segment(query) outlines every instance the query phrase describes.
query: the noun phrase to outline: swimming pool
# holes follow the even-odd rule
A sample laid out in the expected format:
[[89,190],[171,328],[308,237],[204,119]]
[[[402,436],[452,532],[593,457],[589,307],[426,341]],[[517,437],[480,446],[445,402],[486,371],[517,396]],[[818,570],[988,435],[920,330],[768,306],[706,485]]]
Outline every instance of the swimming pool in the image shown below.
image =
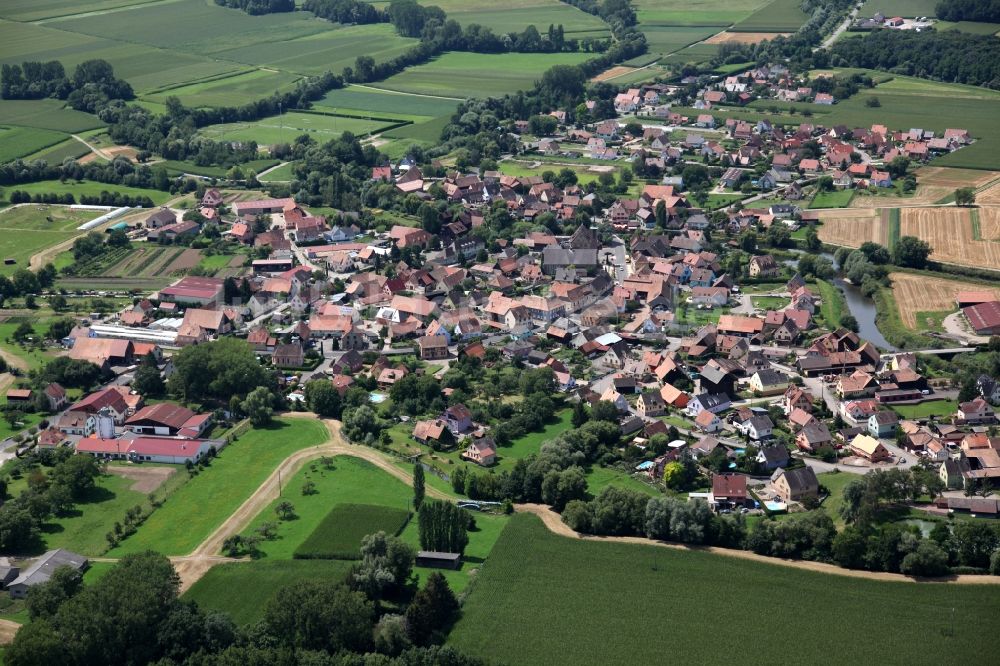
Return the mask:
[[387,397],[384,393],[372,392],[369,398],[371,403],[379,404],[385,401]]

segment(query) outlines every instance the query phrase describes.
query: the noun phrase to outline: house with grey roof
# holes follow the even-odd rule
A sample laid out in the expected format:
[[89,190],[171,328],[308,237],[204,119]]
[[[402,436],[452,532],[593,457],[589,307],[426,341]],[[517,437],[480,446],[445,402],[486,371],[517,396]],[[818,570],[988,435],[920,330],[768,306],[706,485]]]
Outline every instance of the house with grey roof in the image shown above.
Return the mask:
[[55,570],[63,566],[68,566],[79,572],[85,571],[89,566],[89,560],[84,556],[62,549],[48,550],[30,566],[21,572],[7,587],[11,597],[17,599],[26,597],[30,588],[48,581],[51,577]]

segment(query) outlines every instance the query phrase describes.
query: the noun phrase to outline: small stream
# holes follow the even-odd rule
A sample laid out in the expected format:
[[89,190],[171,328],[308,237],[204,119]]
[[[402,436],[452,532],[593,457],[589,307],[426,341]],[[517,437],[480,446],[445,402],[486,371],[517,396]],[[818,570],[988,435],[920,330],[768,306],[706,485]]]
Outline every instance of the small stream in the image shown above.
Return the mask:
[[[877,314],[874,301],[864,296],[857,286],[847,282],[838,276],[831,281],[840,291],[844,298],[850,312],[855,318],[858,324],[858,333],[860,337],[871,342],[881,350],[892,352],[900,351],[896,347],[887,341],[879,329],[876,322]],[[828,259],[836,266],[833,254],[823,252],[819,255]],[[795,268],[798,262],[786,259],[785,264]],[[804,253],[803,251],[793,248],[791,252]]]

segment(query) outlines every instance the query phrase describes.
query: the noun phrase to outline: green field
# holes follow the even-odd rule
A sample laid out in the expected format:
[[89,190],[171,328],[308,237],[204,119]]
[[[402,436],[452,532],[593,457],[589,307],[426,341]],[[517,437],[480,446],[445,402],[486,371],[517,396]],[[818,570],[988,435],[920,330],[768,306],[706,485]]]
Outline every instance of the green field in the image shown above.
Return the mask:
[[262,176],[259,176],[259,180],[263,182],[277,182],[290,181],[294,179],[294,175],[292,171],[293,163],[289,162],[284,164]]
[[102,127],[103,123],[95,116],[64,107],[64,102],[45,98],[44,100],[0,100],[0,124],[20,126],[62,131],[69,133]]
[[51,164],[60,164],[67,158],[77,159],[91,152],[89,148],[79,141],[73,138],[69,138],[56,144],[32,154],[24,156],[24,160],[28,161],[41,159]]
[[931,17],[935,16],[936,6],[940,0],[868,0],[859,16],[871,16],[876,12],[880,12],[888,17],[899,16],[907,18],[913,18],[917,16],[926,16]]
[[270,145],[280,143],[291,143],[297,137],[303,134],[308,134],[321,144],[338,137],[345,132],[352,132],[357,135],[373,133],[392,125],[390,122],[328,115],[316,113],[291,112],[257,121],[212,125],[201,130],[202,135],[213,140],[232,141],[256,141],[262,145]]
[[251,430],[223,450],[210,466],[168,496],[161,507],[155,510],[139,530],[110,553],[115,556],[151,549],[166,554],[188,554],[220,524],[260,485],[282,460],[296,451],[320,444],[327,439],[328,433],[322,422],[306,419],[278,420],[268,428]]
[[326,96],[314,103],[314,107],[318,110],[341,112],[360,110],[395,118],[402,114],[428,118],[452,114],[457,106],[458,101],[454,100],[397,93],[358,85],[351,85],[347,87],[331,91]]
[[[619,470],[594,465],[586,475],[589,494],[596,496],[606,487],[615,487],[639,491],[652,496],[660,495],[659,491],[652,486],[631,475]],[[685,423],[683,427],[690,427],[690,423]]]
[[0,8],[0,16],[20,21],[35,21],[81,13],[103,11],[150,1],[148,0],[85,0],[81,2],[74,0],[6,0]]
[[460,53],[444,53],[427,63],[413,67],[379,83],[376,87],[397,91],[455,98],[499,96],[531,87],[544,71],[555,65],[564,64],[578,64],[590,58],[590,54],[580,53],[528,54],[522,53],[492,54]]
[[[164,160],[156,164],[166,169],[169,176],[178,175],[185,173],[221,178],[225,177],[229,169],[218,166],[201,166],[190,162],[170,160]],[[243,163],[238,166],[245,171],[250,170],[260,172],[280,163],[275,159],[262,159]]]
[[642,25],[642,31],[646,36],[649,49],[651,53],[670,54],[696,42],[701,41],[719,32],[719,27],[691,26],[672,26]]
[[948,22],[940,21],[934,24],[937,30],[956,30],[967,33],[993,35],[1000,33],[1000,23],[991,23],[967,21],[953,22]]
[[[678,663],[730,664],[734,655],[757,655],[778,663],[815,664],[830,663],[831,645],[836,645],[837,663],[957,663],[978,658],[984,648],[982,637],[990,634],[1000,603],[993,586],[962,586],[877,582],[810,572],[698,552],[625,544],[573,540],[553,535],[534,516],[518,515],[511,520],[463,608],[462,617],[449,637],[449,643],[472,655],[502,663],[578,664],[583,663],[661,663],[666,655]],[[893,629],[874,636],[845,641],[843,624],[851,618],[868,617],[876,607],[880,624]],[[738,599],[762,611],[756,619],[720,618],[720,599]],[[650,631],[650,618],[665,618],[654,631]],[[778,590],[785,590],[780,604],[773,600]],[[817,621],[818,617],[838,618],[828,622]]]
[[773,0],[772,2],[756,11],[750,16],[729,29],[734,32],[793,32],[798,30],[810,17],[801,10],[799,0]]
[[647,25],[704,26],[727,26],[741,21],[749,16],[756,10],[766,5],[768,0],[726,0],[722,2],[715,0],[694,0],[683,3],[669,3],[662,0],[635,0],[631,3],[636,10],[640,25],[644,30]]
[[954,414],[957,408],[957,401],[953,400],[932,400],[912,405],[892,405],[891,409],[897,413],[901,418],[912,419],[921,419],[933,416],[942,419]]
[[168,97],[176,96],[186,105],[191,107],[240,106],[269,95],[274,92],[292,89],[298,77],[277,72],[257,69],[199,83],[167,88],[153,94],[146,95],[144,99],[151,101],[165,103]]
[[306,539],[294,552],[295,559],[359,559],[359,549],[364,537],[381,531],[391,536],[397,536],[406,525],[410,516],[409,511],[390,507],[351,503],[335,505]]
[[342,560],[261,560],[248,562],[219,564],[212,568],[185,593],[184,599],[194,601],[206,609],[227,612],[240,626],[260,620],[267,603],[280,589],[302,581],[315,580],[337,580],[346,576],[354,563]]
[[[104,536],[113,528],[114,523],[123,521],[127,510],[136,505],[146,505],[145,494],[128,489],[134,482],[121,476],[107,474],[99,477],[95,486],[81,502],[76,503],[66,516],[51,516],[41,525],[38,552],[56,548],[64,548],[90,556],[100,556],[109,546]],[[8,491],[16,495],[27,486],[22,478],[23,485],[15,482]]]
[[535,25],[540,32],[544,34],[550,24],[556,25],[562,24],[568,37],[578,36],[569,33],[587,33],[595,36],[606,35],[609,27],[599,18],[556,0],[512,0],[500,6],[490,0],[436,0],[432,4],[441,7],[447,14],[449,19],[453,19],[464,25],[473,23],[489,27],[498,35],[514,31],[521,32],[529,25]]
[[71,181],[61,182],[56,180],[18,184],[5,189],[4,195],[14,190],[26,191],[31,194],[58,193],[56,194],[73,193],[78,203],[82,195],[99,196],[102,191],[107,191],[111,193],[119,193],[134,196],[147,196],[157,205],[164,203],[174,196],[167,192],[157,190],[138,188],[128,186],[90,181]]
[[813,197],[808,206],[809,209],[836,208],[845,208],[849,207],[855,193],[854,189],[846,189],[842,190],[819,192]]
[[64,133],[50,130],[28,127],[0,126],[0,163],[8,162],[18,158],[27,156],[60,143],[67,138]]
[[[90,59],[104,59],[113,65],[116,75],[126,78],[138,93],[166,86],[191,82],[247,69],[244,64],[206,57],[204,48],[182,48],[180,44],[174,44],[175,48],[155,48],[155,43],[144,38],[147,33],[159,34],[161,42],[170,44],[170,39],[183,34],[163,27],[175,25],[187,7],[202,4],[210,9],[216,7],[198,0],[157,3],[161,8],[169,8],[173,15],[168,21],[158,18],[154,24],[138,23],[151,20],[147,14],[155,4],[119,12],[56,21],[42,25],[0,21],[0,41],[5,47],[0,58],[2,63],[17,63],[27,60],[44,61],[56,59],[61,61],[70,73],[77,64]],[[106,27],[106,36],[87,34],[87,26]],[[230,22],[221,20],[216,15],[215,24],[203,28],[219,32],[219,25],[228,26]],[[217,8],[221,12],[229,12],[250,19],[254,18],[236,11]],[[83,23],[85,30],[78,29],[77,23]]]
[[[289,500],[295,507],[296,519],[279,523],[276,540],[261,542],[260,549],[264,557],[279,559],[291,559],[296,551],[310,536],[329,514],[331,508],[339,504],[355,503],[395,508],[400,511],[406,510],[412,497],[412,490],[405,484],[362,459],[346,456],[339,456],[333,459],[333,469],[328,469],[319,461],[309,463],[291,478],[284,480],[282,497],[277,498],[252,521],[247,533],[263,523],[276,521],[275,507],[282,501]],[[317,493],[303,496],[301,489],[309,481],[315,484]]]
[[0,211],[0,240],[0,256],[4,259],[14,259],[17,263],[10,265],[0,265],[0,275],[10,275],[19,268],[27,268],[32,255],[40,251],[84,233],[77,230],[78,226],[101,215],[102,211],[84,210],[73,210],[66,207],[30,204]]
[[339,75],[345,67],[353,67],[358,56],[363,55],[371,56],[378,63],[385,62],[403,53],[416,44],[418,40],[398,36],[393,26],[387,23],[341,27],[335,29],[335,24],[325,23],[325,30],[312,34],[286,40],[254,41],[239,44],[233,48],[215,53],[216,57],[247,64],[258,65],[306,75],[317,75],[329,70]]

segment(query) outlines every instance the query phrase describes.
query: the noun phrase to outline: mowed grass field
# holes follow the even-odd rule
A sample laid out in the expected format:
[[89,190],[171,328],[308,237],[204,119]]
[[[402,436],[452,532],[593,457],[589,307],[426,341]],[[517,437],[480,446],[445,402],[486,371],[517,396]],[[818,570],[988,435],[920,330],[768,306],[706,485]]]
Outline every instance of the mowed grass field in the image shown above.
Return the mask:
[[591,56],[585,53],[529,54],[519,53],[495,54],[457,53],[446,53],[427,63],[410,68],[374,86],[389,90],[456,98],[499,96],[531,87],[544,71],[555,65],[564,64],[579,64]]
[[335,581],[345,577],[354,563],[346,560],[261,560],[245,562],[220,564],[213,567],[184,594],[184,599],[197,602],[202,608],[229,613],[238,625],[248,624],[261,619],[267,603],[281,588],[290,586],[298,582],[314,580]]
[[331,91],[326,96],[314,103],[315,110],[330,110],[336,112],[369,112],[393,118],[421,117],[430,118],[441,116],[451,116],[458,104],[458,100],[414,95],[382,90],[366,86],[350,85],[344,88]]
[[[472,655],[502,663],[590,664],[601,663],[660,663],[666,658],[678,663],[731,664],[734,654],[781,663],[812,664],[829,663],[835,645],[837,663],[958,663],[975,660],[990,643],[1000,601],[993,586],[884,583],[810,572],[698,552],[637,545],[573,540],[551,534],[535,516],[513,516],[463,607],[463,615],[449,637],[449,643]],[[849,626],[868,617],[885,630],[859,636]],[[735,600],[747,610],[734,616],[721,610]]]
[[320,144],[340,136],[348,131],[358,135],[373,133],[393,125],[389,122],[314,113],[291,112],[252,122],[242,122],[208,126],[201,130],[201,134],[208,138],[221,141],[256,141],[262,145],[290,142],[302,134],[313,136]]
[[154,511],[137,532],[111,551],[112,557],[151,549],[169,555],[188,554],[231,514],[273,471],[280,462],[296,451],[323,443],[329,436],[322,422],[303,419],[279,420],[267,428],[251,430],[221,451],[208,468],[186,482],[166,498],[162,506]]
[[0,16],[20,21],[36,21],[74,14],[104,11],[141,3],[149,0],[85,0],[81,1],[65,0],[5,0],[0,10]]
[[673,26],[643,25],[642,32],[646,35],[649,51],[653,53],[669,54],[710,37],[719,31],[719,27],[695,26]]
[[158,92],[144,96],[146,100],[165,103],[168,97],[177,96],[185,105],[193,107],[239,106],[269,95],[276,91],[282,91],[292,89],[299,78],[285,73],[256,69],[245,72],[197,83],[175,87],[165,88]]
[[78,226],[101,215],[103,211],[85,210],[74,210],[61,206],[50,206],[30,204],[0,211],[0,259],[13,259],[17,262],[12,265],[0,264],[0,275],[10,275],[18,269],[28,267],[31,256],[40,251],[68,240],[85,232],[76,230]]

